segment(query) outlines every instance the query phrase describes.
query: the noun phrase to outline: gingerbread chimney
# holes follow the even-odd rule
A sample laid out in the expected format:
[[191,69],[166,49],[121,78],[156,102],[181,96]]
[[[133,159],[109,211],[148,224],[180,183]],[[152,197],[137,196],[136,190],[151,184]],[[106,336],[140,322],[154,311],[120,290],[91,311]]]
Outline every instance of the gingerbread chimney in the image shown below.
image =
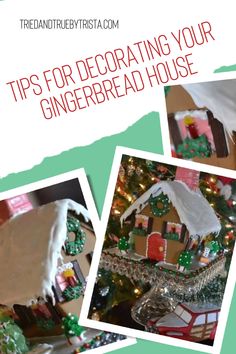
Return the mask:
[[28,194],[24,194],[22,195],[21,195],[4,200],[0,201],[0,225],[1,225],[6,221],[16,215],[24,213],[32,209],[33,209],[32,203],[30,201],[27,195]]
[[195,170],[185,168],[181,167],[177,167],[176,172],[175,180],[178,181],[180,181],[186,184],[191,190],[196,191],[199,187],[199,180],[200,172]]

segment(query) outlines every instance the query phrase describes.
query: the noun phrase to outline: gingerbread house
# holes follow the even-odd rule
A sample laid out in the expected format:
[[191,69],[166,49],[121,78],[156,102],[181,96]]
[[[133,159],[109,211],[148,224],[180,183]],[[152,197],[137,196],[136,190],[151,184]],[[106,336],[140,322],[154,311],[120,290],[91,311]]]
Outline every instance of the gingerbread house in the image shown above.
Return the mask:
[[220,223],[213,209],[198,188],[198,172],[181,168],[177,168],[175,180],[171,181],[161,181],[155,184],[133,203],[125,212],[121,217],[121,224],[130,216],[134,216],[134,225],[131,236],[133,241],[134,252],[143,257],[159,262],[177,265],[181,252],[191,249],[202,242],[205,237],[213,233],[216,234],[220,231],[221,227]]
[[0,262],[2,285],[0,292],[0,303],[13,308],[17,317],[18,322],[23,329],[26,336],[31,337],[47,335],[53,335],[62,333],[61,324],[62,317],[69,313],[79,315],[85,286],[95,242],[95,237],[89,222],[88,211],[81,205],[69,199],[64,199],[38,207],[8,220],[0,228]]

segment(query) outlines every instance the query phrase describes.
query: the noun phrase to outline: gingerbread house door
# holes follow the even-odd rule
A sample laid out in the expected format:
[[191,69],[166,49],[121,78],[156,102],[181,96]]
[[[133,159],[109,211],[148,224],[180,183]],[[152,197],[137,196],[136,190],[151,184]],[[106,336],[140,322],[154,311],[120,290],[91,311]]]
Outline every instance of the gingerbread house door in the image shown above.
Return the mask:
[[148,236],[147,245],[147,257],[152,260],[160,261],[164,261],[165,257],[166,247],[166,240],[162,238],[162,235],[156,231]]

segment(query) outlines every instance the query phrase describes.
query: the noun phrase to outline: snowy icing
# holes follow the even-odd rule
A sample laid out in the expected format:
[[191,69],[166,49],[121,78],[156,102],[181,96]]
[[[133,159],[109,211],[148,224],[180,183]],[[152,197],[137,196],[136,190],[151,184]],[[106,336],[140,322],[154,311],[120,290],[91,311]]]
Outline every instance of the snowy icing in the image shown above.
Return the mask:
[[204,120],[208,120],[207,111],[205,110],[185,110],[187,111],[182,111],[176,112],[174,116],[176,121],[184,119],[186,116],[190,115],[196,118],[198,118]]
[[68,211],[73,211],[78,215],[82,214],[86,222],[89,221],[88,211],[81,205],[69,199],[63,199],[34,209],[26,213],[9,220],[0,227],[0,280],[1,284],[0,291],[0,303],[10,306],[16,304],[29,305],[32,299],[49,296],[54,300],[54,296],[52,290],[57,272],[58,265],[63,264],[63,259],[61,251],[67,236],[67,228],[66,224]]
[[197,235],[203,237],[211,233],[212,232],[217,233],[221,230],[221,225],[213,209],[202,194],[200,190],[194,191],[190,190],[186,184],[180,181],[160,181],[155,184],[148,190],[129,207],[120,218],[121,223],[136,210],[139,214],[148,203],[150,196],[155,197],[161,193],[166,194],[176,209],[180,219],[186,226],[191,236]]

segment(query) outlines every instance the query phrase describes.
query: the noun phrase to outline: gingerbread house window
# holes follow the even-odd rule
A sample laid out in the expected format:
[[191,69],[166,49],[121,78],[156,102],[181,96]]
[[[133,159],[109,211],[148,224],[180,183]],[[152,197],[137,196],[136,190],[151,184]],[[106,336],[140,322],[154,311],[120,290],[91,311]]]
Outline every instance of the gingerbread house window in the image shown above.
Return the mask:
[[185,225],[184,224],[169,222],[163,222],[162,231],[162,236],[164,239],[178,241],[184,243],[186,239],[187,234],[187,230]]
[[176,152],[184,158],[201,157],[209,157],[215,152],[217,157],[228,157],[228,146],[223,125],[213,115],[211,111],[207,110],[193,110],[191,111],[182,111],[169,114],[168,117],[169,127],[172,140]]
[[44,303],[44,302],[40,303],[40,302],[29,307],[21,305],[14,305],[13,308],[18,318],[19,323],[22,328],[26,328],[33,325],[38,324],[43,321],[51,320],[55,325],[60,323],[61,321],[60,315],[57,312],[56,308],[48,301],[48,302]]
[[36,319],[31,308],[26,306],[16,304],[16,305],[13,306],[13,308],[19,320],[16,322],[19,322],[22,327],[23,328],[24,328],[30,325],[34,325],[36,323]]
[[152,229],[153,222],[153,218],[145,215],[140,214],[136,214],[135,217],[135,222],[134,229],[135,233],[138,233],[146,235],[151,233]]
[[69,299],[66,294],[71,290],[71,292],[77,293],[77,297],[80,295],[78,294],[83,292],[82,291],[85,285],[85,279],[80,267],[77,261],[75,260],[65,265],[65,269],[63,269],[57,274],[56,278],[55,287],[54,285],[53,290],[55,297],[56,301],[60,303],[68,301],[73,299]]

